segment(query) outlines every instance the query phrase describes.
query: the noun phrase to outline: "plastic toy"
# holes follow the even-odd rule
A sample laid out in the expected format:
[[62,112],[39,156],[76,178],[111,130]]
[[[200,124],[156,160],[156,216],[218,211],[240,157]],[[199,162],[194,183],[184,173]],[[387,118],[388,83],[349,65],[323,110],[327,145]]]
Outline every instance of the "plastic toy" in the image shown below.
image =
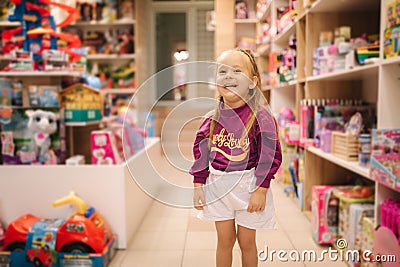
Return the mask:
[[[42,59],[42,52],[49,49],[56,50],[62,50],[69,54],[71,61],[75,61],[79,59],[79,55],[71,51],[72,48],[79,47],[81,43],[79,38],[73,35],[65,33],[60,33],[56,32],[56,27],[61,28],[71,24],[79,18],[79,12],[76,8],[66,5],[48,0],[9,0],[16,6],[13,14],[9,16],[9,21],[17,21],[21,22],[22,26],[18,28],[10,30],[6,30],[2,32],[2,40],[4,45],[2,49],[4,54],[10,53],[12,50],[20,48],[27,52],[31,52],[37,68],[39,68],[39,63]],[[67,12],[68,16],[62,21],[56,25],[53,17],[50,13],[50,10],[46,7],[51,5],[58,7]],[[69,43],[68,47],[57,48],[57,39],[61,39]]]
[[65,108],[65,118],[67,122],[93,121],[100,120],[101,118],[102,99],[99,91],[88,86],[83,84],[75,84],[63,90],[59,94],[59,101],[61,107]]
[[[65,148],[65,128],[63,116],[63,111],[58,108],[41,108],[42,112],[37,112],[33,109],[19,108],[13,108],[11,118],[8,124],[3,125],[2,138],[2,155],[3,163],[8,165],[31,164],[56,164],[64,162],[66,153]],[[31,131],[28,126],[30,118],[28,114],[32,114],[31,121],[32,119]],[[33,114],[45,114],[46,118],[37,117]],[[51,116],[52,123],[49,125],[50,117],[48,113],[56,114],[55,117]],[[33,124],[38,124],[34,128]],[[50,141],[50,147],[48,145]]]
[[25,251],[29,260],[34,262],[39,262],[45,266],[51,266],[50,253],[62,252],[67,253],[103,253],[110,245],[114,240],[112,233],[109,226],[99,213],[94,208],[87,205],[87,203],[73,192],[68,195],[52,203],[54,207],[69,204],[74,205],[78,210],[67,219],[42,219],[30,214],[24,215],[9,224],[5,236],[4,246],[7,251]]

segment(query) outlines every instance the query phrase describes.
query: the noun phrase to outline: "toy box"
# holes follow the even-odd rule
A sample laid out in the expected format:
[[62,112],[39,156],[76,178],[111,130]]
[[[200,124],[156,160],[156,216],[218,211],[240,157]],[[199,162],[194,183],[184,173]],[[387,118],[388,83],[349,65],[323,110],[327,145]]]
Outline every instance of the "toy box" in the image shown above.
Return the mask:
[[394,189],[400,190],[400,129],[373,129],[372,132],[371,152],[370,169],[370,174],[373,179]]
[[[374,241],[374,232],[375,226],[374,228],[375,221],[373,217],[364,217],[362,220],[361,242],[361,251],[365,251],[370,250],[368,251],[373,251]],[[373,262],[371,262],[365,261],[362,257],[361,259],[361,266],[366,267],[373,267]]]
[[12,94],[11,85],[11,80],[7,78],[0,78],[0,106],[7,106],[11,105]]
[[75,84],[63,90],[59,93],[59,100],[60,104],[65,110],[65,122],[71,122],[95,121],[101,119],[102,99],[99,91],[88,86],[84,84]]
[[351,232],[350,223],[353,218],[350,212],[351,206],[357,203],[373,203],[374,199],[373,188],[366,186],[346,186],[342,187],[337,187],[334,191],[333,189],[333,193],[339,200],[339,211],[338,238],[343,238],[350,241],[352,235]]
[[92,164],[103,165],[107,165],[118,164],[122,163],[123,159],[120,154],[118,150],[116,141],[114,136],[111,131],[105,131],[92,131],[91,136]]
[[33,71],[34,69],[34,63],[32,53],[21,50],[12,50],[11,52],[11,56],[10,60],[9,67],[10,70],[19,71]]
[[30,107],[59,107],[58,94],[60,90],[60,86],[44,86],[30,85],[28,90],[29,94],[29,101]]
[[311,206],[312,220],[312,225],[313,237],[316,242],[320,244],[332,244],[336,237],[338,229],[338,199],[331,193],[335,187],[331,185],[318,185],[312,187],[312,202]]
[[374,206],[373,204],[355,203],[350,206],[349,215],[350,222],[349,225],[349,236],[347,240],[348,242],[348,248],[351,249],[361,250],[361,242],[362,224],[363,218],[367,216],[370,217],[374,215]]
[[46,71],[59,70],[63,70],[67,69],[68,65],[68,59],[67,55],[64,51],[56,50],[44,50],[42,56],[43,57],[44,69]]
[[[21,108],[13,108],[10,123],[4,125],[1,134],[3,164],[9,165],[20,164],[59,164],[64,162],[66,154],[65,141],[65,128],[64,123],[63,110],[58,108],[43,108],[39,109]],[[35,125],[35,123],[39,125],[40,122],[48,127],[45,128]],[[27,127],[31,124],[31,128]]]

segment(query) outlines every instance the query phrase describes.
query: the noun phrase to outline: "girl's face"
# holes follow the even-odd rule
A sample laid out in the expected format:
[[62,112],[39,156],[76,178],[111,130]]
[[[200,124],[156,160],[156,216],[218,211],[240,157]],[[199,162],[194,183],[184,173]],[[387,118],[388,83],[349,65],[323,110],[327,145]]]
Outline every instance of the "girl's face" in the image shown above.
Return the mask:
[[232,108],[240,107],[245,103],[249,95],[249,88],[254,88],[258,77],[251,75],[250,68],[247,56],[242,51],[229,51],[221,55],[218,61],[219,65],[217,71],[216,84],[217,82],[217,89],[219,93],[223,98],[225,104]]

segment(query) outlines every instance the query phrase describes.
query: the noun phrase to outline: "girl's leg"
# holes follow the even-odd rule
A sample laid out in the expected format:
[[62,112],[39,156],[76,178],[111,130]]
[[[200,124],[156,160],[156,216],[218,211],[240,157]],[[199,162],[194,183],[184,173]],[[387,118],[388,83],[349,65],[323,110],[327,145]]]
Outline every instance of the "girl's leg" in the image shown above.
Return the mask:
[[242,254],[242,267],[254,267],[258,266],[257,248],[256,245],[256,230],[247,228],[242,226],[238,225],[237,236],[238,241]]
[[236,236],[235,221],[233,220],[217,221],[215,223],[218,237],[218,241],[216,255],[216,267],[230,267],[232,264],[232,251],[236,240]]

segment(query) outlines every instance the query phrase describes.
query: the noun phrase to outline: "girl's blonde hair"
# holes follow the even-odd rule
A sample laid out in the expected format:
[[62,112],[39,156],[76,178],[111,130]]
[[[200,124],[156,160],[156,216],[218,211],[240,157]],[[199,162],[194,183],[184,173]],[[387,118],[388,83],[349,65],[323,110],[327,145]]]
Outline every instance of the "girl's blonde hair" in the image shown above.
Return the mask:
[[[256,115],[259,109],[259,106],[263,103],[268,104],[266,99],[263,94],[261,90],[261,79],[257,64],[254,56],[250,50],[242,49],[238,47],[231,50],[224,51],[223,53],[240,52],[246,55],[247,60],[250,71],[250,77],[256,76],[257,80],[256,85],[253,90],[249,88],[249,97],[247,103],[251,110],[251,114],[245,126],[245,130],[242,135],[241,140],[242,142],[248,135],[248,134],[253,127],[256,119]],[[217,96],[218,104],[215,110],[214,114],[211,119],[210,125],[209,138],[209,147],[211,146],[212,136],[214,132],[215,126],[219,119],[220,115],[220,109],[219,111],[220,104],[224,102],[223,97],[218,94]]]

